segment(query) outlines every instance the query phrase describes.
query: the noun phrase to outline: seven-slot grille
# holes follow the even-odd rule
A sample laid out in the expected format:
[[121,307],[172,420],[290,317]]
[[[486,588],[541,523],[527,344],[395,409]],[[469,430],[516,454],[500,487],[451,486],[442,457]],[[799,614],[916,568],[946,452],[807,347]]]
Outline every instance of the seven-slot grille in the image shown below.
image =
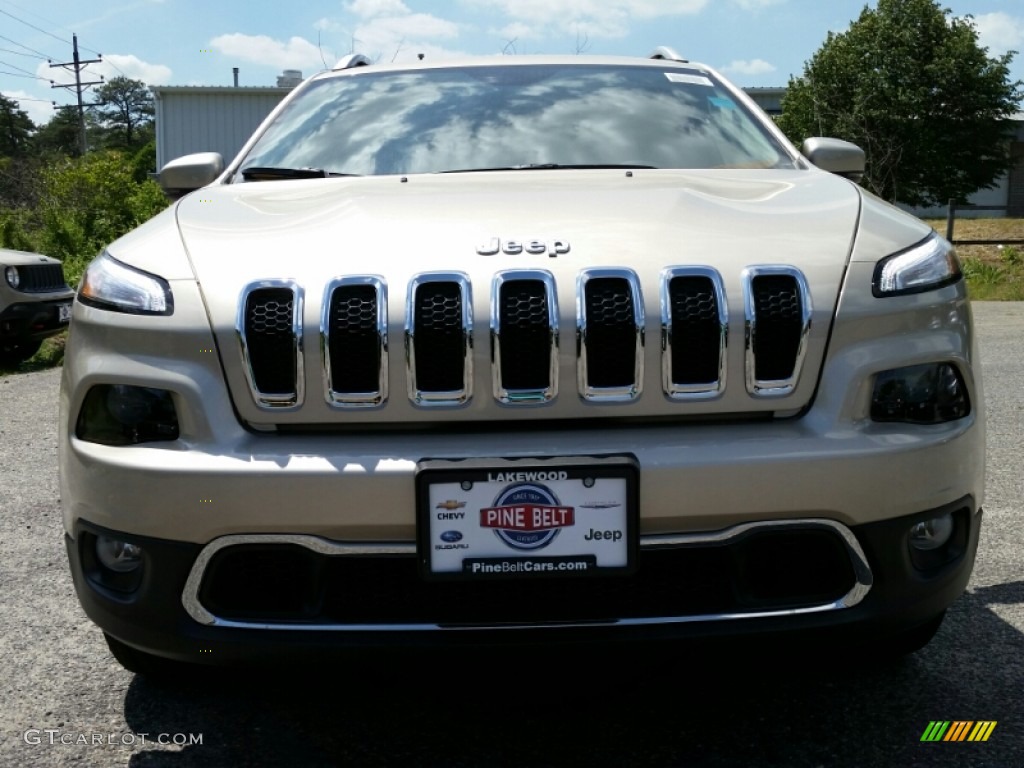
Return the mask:
[[40,293],[67,290],[68,288],[65,281],[61,264],[35,264],[17,267],[18,275],[20,280],[18,290],[24,293]]
[[[547,270],[509,270],[494,275],[490,298],[491,374],[495,401],[514,407],[552,402],[558,394],[560,315],[555,277]],[[594,403],[635,401],[643,392],[645,329],[644,300],[635,271],[603,268],[581,271],[576,282],[577,387],[580,398]],[[405,351],[409,399],[420,407],[455,407],[473,398],[473,300],[470,280],[464,273],[423,273],[408,285],[405,308]],[[660,279],[662,391],[670,401],[720,397],[726,386],[728,314],[722,277],[711,267],[675,267],[664,270]],[[320,330],[325,400],[335,408],[380,407],[388,401],[388,308],[386,283],[379,276],[346,276],[331,281],[324,292]],[[754,397],[784,396],[795,390],[805,356],[811,316],[811,301],[804,276],[792,267],[768,266],[747,269],[743,275],[746,328],[746,386]],[[302,289],[292,281],[262,281],[245,288],[240,303],[237,326],[247,378],[257,404],[265,408],[298,407],[303,401]]]

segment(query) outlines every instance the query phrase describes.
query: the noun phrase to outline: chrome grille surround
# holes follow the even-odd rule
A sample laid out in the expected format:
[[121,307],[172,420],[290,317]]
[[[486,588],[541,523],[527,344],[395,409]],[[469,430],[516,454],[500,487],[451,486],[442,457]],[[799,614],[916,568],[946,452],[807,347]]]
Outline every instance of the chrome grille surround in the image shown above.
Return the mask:
[[[541,405],[551,402],[557,397],[558,384],[559,326],[559,311],[554,276],[548,270],[506,270],[498,273],[493,277],[490,314],[492,379],[494,400],[507,405]],[[501,343],[502,325],[502,286],[512,281],[536,281],[543,285],[546,302],[548,349],[548,387],[534,389],[511,389],[504,386]]]
[[[577,278],[576,302],[577,320],[577,383],[579,396],[588,402],[620,403],[633,402],[641,396],[643,387],[645,331],[645,317],[643,299],[637,274],[629,268],[596,268],[581,271]],[[628,287],[632,309],[632,321],[634,341],[634,359],[632,384],[619,386],[593,386],[588,373],[588,361],[595,353],[588,329],[589,321],[587,307],[587,287],[590,281],[608,279],[624,280]]]
[[[292,279],[279,280],[265,280],[249,283],[241,293],[236,321],[236,328],[243,368],[254,401],[262,408],[275,409],[298,408],[304,402],[305,382],[303,344],[303,318],[304,290]],[[257,382],[257,375],[253,365],[251,342],[249,337],[247,313],[250,297],[256,292],[275,289],[288,290],[292,295],[290,364],[294,365],[294,386],[290,392],[270,393],[261,391]]]
[[[812,316],[812,308],[810,291],[805,277],[797,268],[783,265],[761,265],[745,269],[742,274],[744,293],[745,323],[745,369],[746,389],[752,397],[779,397],[791,394],[798,384],[807,350]],[[779,379],[757,379],[757,331],[758,321],[754,285],[755,279],[764,276],[783,276],[791,278],[795,283],[801,307],[799,336],[791,376]]]
[[[472,397],[473,365],[473,305],[470,278],[463,272],[433,272],[417,274],[408,284],[406,313],[405,345],[408,388],[408,396],[414,405],[421,407],[455,407],[465,405]],[[417,378],[416,320],[417,312],[416,302],[419,289],[432,283],[454,283],[458,286],[461,308],[461,336],[459,341],[463,372],[461,388],[446,390],[425,390],[420,387]]]
[[[336,408],[367,408],[380,407],[387,401],[389,372],[388,359],[388,318],[387,287],[383,277],[372,275],[338,277],[329,282],[325,289],[320,322],[320,339],[323,367],[323,375],[325,398],[329,405]],[[378,385],[375,390],[362,392],[347,392],[336,389],[332,380],[331,339],[333,295],[336,289],[353,286],[369,286],[374,290],[376,297],[375,323],[376,327],[378,359]]]
[[[664,394],[671,400],[685,400],[708,399],[719,397],[725,390],[727,378],[728,310],[722,277],[718,271],[711,267],[696,266],[692,267],[668,267],[662,271],[660,286],[662,378]],[[687,277],[705,278],[710,281],[716,304],[718,324],[718,374],[715,380],[707,383],[680,383],[673,380],[673,365],[674,355],[686,354],[684,350],[674,348],[672,332],[674,323],[672,300],[670,289],[672,280],[678,277]]]

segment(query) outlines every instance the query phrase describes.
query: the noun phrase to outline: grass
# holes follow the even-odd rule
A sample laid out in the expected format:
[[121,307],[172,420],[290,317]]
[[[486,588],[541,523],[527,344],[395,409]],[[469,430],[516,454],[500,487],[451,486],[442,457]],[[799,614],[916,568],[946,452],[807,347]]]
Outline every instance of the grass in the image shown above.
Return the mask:
[[[956,220],[953,239],[996,241],[991,245],[958,246],[957,250],[967,279],[970,296],[973,300],[999,300],[1024,301],[1024,245],[1002,245],[999,240],[1024,239],[1024,219],[997,218],[965,219]],[[928,224],[945,236],[946,220],[927,220]]]

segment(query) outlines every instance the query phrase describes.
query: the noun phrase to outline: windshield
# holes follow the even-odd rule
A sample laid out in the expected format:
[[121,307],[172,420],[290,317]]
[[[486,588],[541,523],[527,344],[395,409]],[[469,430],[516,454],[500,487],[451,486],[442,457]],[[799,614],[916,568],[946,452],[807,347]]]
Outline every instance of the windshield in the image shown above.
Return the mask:
[[794,168],[794,161],[779,143],[716,79],[702,71],[643,66],[589,65],[501,65],[364,73],[315,81],[287,105],[243,161],[241,168],[317,169],[323,174],[369,175],[449,172],[479,169],[517,169],[535,166],[695,168]]

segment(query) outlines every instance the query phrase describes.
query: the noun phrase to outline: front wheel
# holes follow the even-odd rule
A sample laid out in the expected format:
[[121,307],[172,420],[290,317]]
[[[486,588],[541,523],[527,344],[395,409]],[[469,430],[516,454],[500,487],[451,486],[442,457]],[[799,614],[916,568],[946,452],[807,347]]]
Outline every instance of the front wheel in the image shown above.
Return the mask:
[[41,347],[41,340],[29,340],[31,341],[13,342],[8,342],[0,344],[0,366],[15,366],[32,357]]

